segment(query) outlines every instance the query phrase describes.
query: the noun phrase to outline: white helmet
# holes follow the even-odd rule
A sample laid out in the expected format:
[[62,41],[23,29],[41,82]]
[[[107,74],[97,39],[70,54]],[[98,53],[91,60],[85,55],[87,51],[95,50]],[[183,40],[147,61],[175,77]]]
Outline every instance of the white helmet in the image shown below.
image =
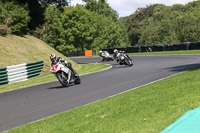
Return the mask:
[[114,49],[114,53],[118,53],[118,50],[116,49]]
[[99,52],[101,55],[102,51],[102,50],[100,50]]
[[56,55],[55,54],[51,54],[50,56],[50,60],[54,63],[56,60]]

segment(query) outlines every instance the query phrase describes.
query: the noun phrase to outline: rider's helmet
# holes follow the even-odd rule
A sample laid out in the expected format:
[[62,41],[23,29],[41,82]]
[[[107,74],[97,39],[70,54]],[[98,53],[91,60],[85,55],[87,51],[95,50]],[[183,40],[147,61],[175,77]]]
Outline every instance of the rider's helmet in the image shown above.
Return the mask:
[[55,63],[56,59],[57,58],[55,54],[51,54],[50,56],[50,60],[54,63]]
[[118,53],[118,50],[116,49],[115,48],[113,52],[115,53]]
[[102,50],[100,50],[99,52],[101,55],[102,51]]

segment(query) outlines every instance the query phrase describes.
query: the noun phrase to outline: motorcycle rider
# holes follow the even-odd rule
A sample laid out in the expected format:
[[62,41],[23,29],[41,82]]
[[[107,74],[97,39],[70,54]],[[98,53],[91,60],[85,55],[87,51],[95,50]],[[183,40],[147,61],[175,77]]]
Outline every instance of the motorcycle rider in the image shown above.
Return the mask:
[[[118,51],[117,49],[114,49],[113,53],[114,51],[113,57],[118,63],[119,61],[121,66],[120,57],[119,59],[120,55],[120,54],[124,54],[126,52],[122,51]],[[130,60],[132,60],[127,54],[126,55]]]
[[112,52],[114,52],[113,57],[118,63],[119,61],[120,51],[119,53],[117,49],[113,49],[115,50]]
[[102,59],[102,61],[106,60],[114,60],[112,59],[111,59],[110,54],[109,55],[108,51],[104,51],[100,50],[99,53],[99,55]]
[[106,57],[109,57],[110,55],[108,51],[104,51]]
[[58,63],[59,62],[60,62],[65,66],[69,68],[72,72],[72,74],[73,72],[76,77],[77,75],[77,73],[73,70],[72,65],[72,64],[67,62],[67,61],[60,57],[58,57],[54,54],[51,54],[50,57],[51,63],[51,67],[52,67]]
[[99,52],[99,56],[102,57],[103,55],[103,51],[101,49]]

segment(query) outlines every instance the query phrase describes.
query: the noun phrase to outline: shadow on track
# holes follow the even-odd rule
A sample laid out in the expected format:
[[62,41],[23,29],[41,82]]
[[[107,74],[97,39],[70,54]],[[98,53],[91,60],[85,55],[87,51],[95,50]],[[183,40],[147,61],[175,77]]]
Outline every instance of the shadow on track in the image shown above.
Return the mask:
[[196,63],[198,64],[192,64],[182,65],[173,67],[165,68],[167,69],[174,72],[179,72],[187,70],[194,69],[198,67],[200,67],[200,63]]
[[112,69],[116,69],[125,68],[123,69],[128,68],[134,68],[134,64],[133,66],[122,65],[118,64],[112,64],[113,68],[112,66]]
[[75,86],[75,84],[71,84],[66,87],[62,86],[62,85],[54,87],[46,88],[49,89],[62,89],[67,88],[73,86]]

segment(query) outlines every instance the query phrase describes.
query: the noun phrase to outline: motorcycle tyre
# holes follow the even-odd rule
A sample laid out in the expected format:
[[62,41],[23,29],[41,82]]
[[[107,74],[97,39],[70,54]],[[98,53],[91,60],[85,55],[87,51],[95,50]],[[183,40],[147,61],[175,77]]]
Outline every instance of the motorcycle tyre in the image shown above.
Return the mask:
[[133,64],[132,62],[129,66],[129,67],[133,66]]
[[125,58],[125,64],[129,66],[129,67],[133,66],[133,64],[131,60],[129,62],[129,59]]
[[[57,77],[60,83],[65,87],[69,86],[68,85],[68,83],[64,81],[63,80],[61,76],[61,72],[59,73],[57,73]],[[66,78],[66,80],[67,80],[67,79]]]
[[81,82],[79,75],[78,78],[77,76],[74,82],[76,84],[80,84]]

